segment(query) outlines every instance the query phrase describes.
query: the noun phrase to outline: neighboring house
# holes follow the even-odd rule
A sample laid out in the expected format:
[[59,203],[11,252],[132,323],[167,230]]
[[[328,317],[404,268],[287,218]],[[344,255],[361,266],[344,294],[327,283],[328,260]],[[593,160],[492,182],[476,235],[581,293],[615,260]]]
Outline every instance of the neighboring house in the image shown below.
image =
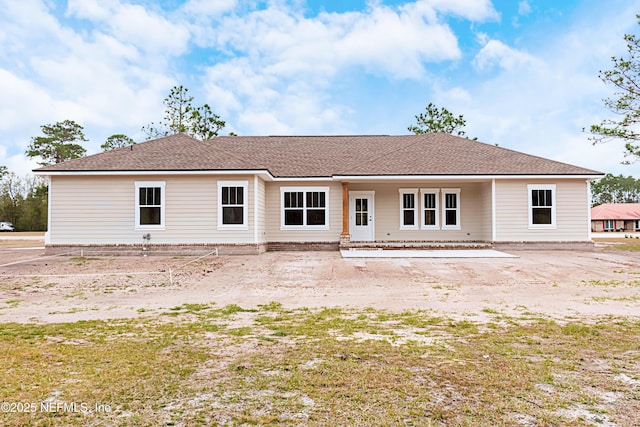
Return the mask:
[[560,247],[591,246],[589,210],[590,180],[601,178],[602,173],[442,133],[398,136],[310,136],[220,137],[204,142],[179,134],[34,170],[37,175],[49,177],[49,226],[45,244],[50,251],[89,246],[140,247],[145,235],[152,246],[175,249],[207,246],[225,253],[288,249],[320,249],[381,244],[470,243],[482,242],[496,246],[527,243],[531,247]]
[[603,232],[624,231],[629,232],[640,231],[640,204],[626,203],[628,204],[602,204],[591,209],[591,227],[593,232]]

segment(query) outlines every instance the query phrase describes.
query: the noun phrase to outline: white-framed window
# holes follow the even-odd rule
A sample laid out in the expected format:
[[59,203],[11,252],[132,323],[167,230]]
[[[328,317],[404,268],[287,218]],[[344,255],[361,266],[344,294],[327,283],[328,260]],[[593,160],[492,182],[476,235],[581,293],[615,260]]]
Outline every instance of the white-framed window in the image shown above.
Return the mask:
[[135,181],[135,198],[136,202],[135,219],[135,230],[163,230],[165,227],[165,187],[166,183],[163,181]]
[[635,231],[640,231],[640,220],[636,220],[635,223]]
[[244,230],[248,229],[248,214],[247,210],[248,194],[248,181],[218,181],[218,229],[227,229]]
[[607,231],[613,231],[615,228],[615,221],[613,220],[605,220],[604,223],[604,230]]
[[442,198],[442,230],[461,230],[460,211],[460,196],[461,190],[458,188],[445,188],[441,190]]
[[425,189],[420,189],[420,196],[422,204],[421,207],[421,229],[430,230],[436,230],[440,228],[439,222],[440,212],[439,205],[439,197],[440,189],[427,188]]
[[329,187],[281,187],[281,229],[329,229]]
[[418,189],[403,189],[399,189],[400,195],[400,230],[416,230],[419,228],[418,223]]
[[556,184],[528,184],[529,228],[534,229],[556,229]]

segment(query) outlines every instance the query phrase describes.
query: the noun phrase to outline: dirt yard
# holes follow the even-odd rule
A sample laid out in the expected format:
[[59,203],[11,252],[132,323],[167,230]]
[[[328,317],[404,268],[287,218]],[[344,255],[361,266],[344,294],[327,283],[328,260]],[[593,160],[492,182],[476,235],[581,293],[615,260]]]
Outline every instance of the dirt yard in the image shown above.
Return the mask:
[[[640,425],[639,415],[640,247],[624,243],[625,251],[602,246],[593,251],[512,251],[517,258],[455,259],[451,258],[343,259],[338,252],[279,252],[254,256],[162,257],[44,256],[40,241],[0,240],[0,370],[3,374],[0,425],[179,425],[348,425],[599,426],[616,427]],[[94,408],[83,414],[47,409],[52,402],[58,406],[80,401]]]
[[156,312],[187,303],[216,303],[219,307],[234,303],[246,309],[276,301],[289,308],[312,307],[329,307],[372,308],[396,311],[422,309],[438,315],[482,321],[492,314],[518,315],[526,313],[538,313],[558,320],[607,316],[640,316],[640,252],[610,250],[599,248],[592,252],[548,251],[510,251],[519,258],[495,259],[342,259],[338,252],[275,252],[258,256],[184,257],[83,257],[73,256],[45,257],[37,242],[0,242],[0,322],[65,322],[79,320],[133,317]]

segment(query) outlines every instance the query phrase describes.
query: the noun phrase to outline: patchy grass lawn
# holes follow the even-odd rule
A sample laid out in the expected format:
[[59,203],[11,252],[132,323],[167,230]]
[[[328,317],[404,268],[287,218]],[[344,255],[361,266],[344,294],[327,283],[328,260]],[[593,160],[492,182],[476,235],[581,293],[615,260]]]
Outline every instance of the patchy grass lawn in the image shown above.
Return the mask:
[[375,310],[309,309],[288,310],[274,302],[256,310],[201,304],[181,305],[149,318],[40,325],[0,324],[1,425],[83,426],[88,425],[320,425],[543,426],[640,425],[640,322],[611,317],[587,324],[576,320],[561,324],[547,319],[528,316],[513,318],[494,313],[491,324],[440,318],[418,310],[396,313]]
[[614,250],[635,251],[640,251],[640,242],[634,241],[636,242],[630,243],[632,242],[615,245],[611,245],[610,248]]
[[608,240],[600,239],[596,240],[599,242],[604,242],[608,243],[605,248],[606,250],[629,251],[640,251],[640,240],[633,238],[635,239],[612,239]]

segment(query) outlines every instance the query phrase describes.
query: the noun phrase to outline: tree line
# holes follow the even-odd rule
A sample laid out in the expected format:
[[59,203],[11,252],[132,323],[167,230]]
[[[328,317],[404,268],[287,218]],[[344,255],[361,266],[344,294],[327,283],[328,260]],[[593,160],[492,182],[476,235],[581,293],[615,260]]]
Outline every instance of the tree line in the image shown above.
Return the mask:
[[39,231],[46,230],[47,226],[48,205],[47,194],[48,188],[45,180],[39,177],[30,176],[26,177],[19,177],[15,173],[8,171],[5,166],[0,166],[0,220],[12,222],[17,230],[26,231]]
[[625,176],[621,174],[617,176],[609,173],[599,180],[591,185],[592,202],[592,206],[596,206],[609,203],[640,203],[640,180],[630,176]]

